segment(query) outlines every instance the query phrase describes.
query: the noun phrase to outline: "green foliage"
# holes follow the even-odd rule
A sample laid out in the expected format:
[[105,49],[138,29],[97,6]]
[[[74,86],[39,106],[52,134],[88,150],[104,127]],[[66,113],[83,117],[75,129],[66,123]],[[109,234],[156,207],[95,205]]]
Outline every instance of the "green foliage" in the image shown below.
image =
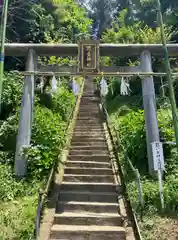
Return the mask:
[[29,179],[27,180],[16,180],[14,176],[13,169],[10,164],[2,164],[1,162],[0,167],[0,172],[1,176],[0,181],[0,201],[2,201],[3,199],[4,202],[9,201],[11,201],[23,196],[32,196],[37,193],[38,188],[38,186],[39,188],[41,183],[36,180]]
[[4,78],[3,84],[2,101],[2,110],[1,119],[7,118],[9,115],[10,112],[11,114],[16,112],[21,103],[22,86],[23,80],[22,76],[17,75],[10,73],[5,73]]
[[11,27],[7,29],[7,37],[9,41],[20,42],[57,42],[68,42],[72,40],[75,36],[75,34],[81,33],[85,33],[88,31],[91,24],[91,20],[86,16],[86,11],[78,6],[74,0],[70,0],[48,1],[39,1],[36,4],[33,0],[21,1],[16,2],[10,1],[9,10],[9,16],[8,20],[10,24],[6,25]]
[[45,175],[47,171],[51,168],[53,163],[56,159],[57,158],[59,153],[59,149],[60,149],[64,140],[64,136],[65,122],[62,121],[62,117],[57,113],[52,112],[50,109],[43,108],[39,107],[36,107],[33,128],[32,133],[33,131],[32,140],[32,145],[35,145],[28,151],[29,161],[29,168],[30,172],[34,173],[36,170],[38,174],[39,173],[40,173]]
[[[160,202],[159,189],[158,181],[151,180],[145,179],[147,178],[142,178],[142,183],[144,199],[145,204],[144,209],[144,214],[149,216],[150,212],[155,215],[155,211],[156,212],[161,210]],[[177,193],[178,185],[178,181],[174,174],[174,177],[168,177],[164,182],[164,187],[163,185],[164,191],[165,210],[165,214],[167,213],[168,215],[172,214],[176,215],[178,203],[178,191]],[[138,190],[136,189],[135,182],[133,181],[129,183],[128,184],[129,194],[131,201],[135,206],[138,201],[138,193],[137,195]]]
[[0,128],[0,142],[1,150],[6,151],[14,152],[15,150],[16,143],[16,139],[18,127],[18,122],[19,118],[18,114],[15,114],[10,117],[8,117],[6,121],[3,122]]
[[[131,111],[127,114],[124,116],[120,117],[117,121],[118,127],[117,126],[123,145],[126,147],[128,155],[134,166],[136,166],[141,172],[142,173],[146,174],[148,172],[147,161],[146,141],[145,128],[144,117],[144,113],[141,109],[137,111]],[[172,121],[171,112],[166,109],[160,109],[158,112],[158,120],[161,138],[167,141],[174,141],[174,134],[172,126]],[[171,151],[172,151],[170,146],[165,146],[164,153],[165,157],[167,160],[166,164],[168,165],[166,170],[170,169],[169,166],[171,165],[168,160],[170,157]]]
[[148,171],[147,165],[146,148],[146,140],[144,122],[144,118],[143,111],[139,110],[138,112],[132,111],[131,111],[127,114],[119,119],[118,122],[118,127],[119,134],[121,138],[122,143],[126,149],[129,158],[132,162],[134,166],[138,168],[142,173],[147,173]]
[[119,77],[114,77],[110,79],[109,84],[109,91],[107,96],[107,100],[112,99],[113,99],[119,95],[120,94],[120,90],[121,80]]
[[35,111],[34,122],[32,132],[32,146],[27,150],[29,165],[29,175],[35,175],[40,178],[46,175],[52,167],[53,163],[57,160],[61,150],[65,141],[67,123],[75,102],[75,98],[73,94],[68,91],[65,87],[61,85],[58,91],[53,95],[52,100],[52,105],[51,109],[36,105]]
[[[127,43],[125,44],[134,43],[160,43],[161,41],[161,37],[160,28],[158,27],[154,29],[151,28],[146,25],[145,25],[140,21],[133,23],[135,24],[130,25],[126,25],[125,22],[125,15],[127,14],[127,10],[123,10],[120,14],[118,18],[119,19],[114,20],[112,24],[112,28],[108,29],[104,32],[102,37],[102,41],[108,43]],[[171,30],[173,30],[169,27],[165,27],[166,33],[166,35],[168,42],[171,37],[172,33]],[[117,23],[119,22],[120,24]]]
[[[145,204],[145,214],[152,209],[155,211],[160,210],[160,198],[158,189],[159,187],[157,181],[151,180],[148,174],[148,165],[146,143],[146,139],[144,117],[144,112],[141,110],[132,110],[128,108],[124,110],[124,106],[119,108],[115,114],[112,116],[115,122],[115,126],[117,127],[122,144],[124,148],[120,148],[120,157],[122,165],[124,168],[125,176],[128,182],[129,193],[132,203],[136,206],[138,202],[138,191],[135,185],[133,173],[127,163],[123,149],[125,149],[127,156],[131,161],[134,166],[138,169],[142,177],[141,183],[142,182]],[[164,175],[164,186],[165,208],[166,213],[177,211],[178,201],[177,202],[178,196],[178,169],[177,154],[174,147],[168,145],[164,145],[164,153],[166,168],[166,172]],[[167,141],[175,141],[173,128],[172,123],[172,118],[171,111],[167,108],[160,108],[158,111],[158,120],[161,138]]]
[[67,89],[61,86],[58,91],[53,97],[53,105],[52,109],[57,112],[59,113],[63,120],[63,121],[67,121],[69,117],[70,111],[71,113],[72,108],[74,105],[75,99],[74,95],[70,93]]
[[[23,240],[32,240],[34,239],[33,232],[35,219],[34,217],[36,213],[37,199],[37,197],[33,195],[34,196],[23,197],[22,195],[21,199],[17,199],[14,201],[3,203],[1,201],[0,210],[0,239],[7,240],[13,239],[16,240],[18,239]],[[30,183],[33,184],[35,183]],[[35,185],[30,185],[33,186]]]

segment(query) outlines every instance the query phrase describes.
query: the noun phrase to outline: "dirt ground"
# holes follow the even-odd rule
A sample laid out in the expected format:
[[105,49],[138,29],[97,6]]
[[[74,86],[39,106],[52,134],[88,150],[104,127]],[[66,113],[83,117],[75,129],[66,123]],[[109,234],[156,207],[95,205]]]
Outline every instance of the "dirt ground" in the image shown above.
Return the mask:
[[146,217],[143,222],[139,224],[141,229],[141,234],[144,240],[178,240],[178,218],[176,219],[157,216],[154,216],[154,218],[152,217]]

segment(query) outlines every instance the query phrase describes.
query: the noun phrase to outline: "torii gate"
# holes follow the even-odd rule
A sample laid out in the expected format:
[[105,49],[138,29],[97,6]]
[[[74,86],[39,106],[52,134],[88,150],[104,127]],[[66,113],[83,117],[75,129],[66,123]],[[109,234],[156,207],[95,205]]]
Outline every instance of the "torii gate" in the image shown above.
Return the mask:
[[[107,76],[132,76],[137,75],[142,76],[142,89],[146,130],[147,146],[149,169],[150,173],[153,173],[153,157],[151,143],[160,140],[159,133],[156,109],[155,92],[153,78],[153,76],[165,76],[167,73],[153,73],[151,55],[159,57],[164,57],[163,46],[160,44],[101,44],[97,41],[89,40],[81,41],[79,45],[75,44],[21,44],[15,43],[9,44],[5,44],[5,56],[23,56],[27,57],[26,67],[26,71],[21,73],[25,75],[20,117],[19,128],[16,146],[15,169],[16,176],[21,177],[26,176],[27,164],[27,157],[20,151],[25,147],[30,146],[33,114],[34,89],[35,77],[37,75],[42,75],[53,76],[51,75],[75,76],[79,75],[86,76],[101,76],[101,71]],[[140,56],[140,65],[133,67],[107,67],[99,65],[99,56],[129,57],[134,56]],[[78,66],[71,67],[67,66],[52,66],[44,67],[38,65],[38,56],[56,56],[60,57],[69,56],[78,56]],[[178,44],[167,44],[170,57],[178,57]]]

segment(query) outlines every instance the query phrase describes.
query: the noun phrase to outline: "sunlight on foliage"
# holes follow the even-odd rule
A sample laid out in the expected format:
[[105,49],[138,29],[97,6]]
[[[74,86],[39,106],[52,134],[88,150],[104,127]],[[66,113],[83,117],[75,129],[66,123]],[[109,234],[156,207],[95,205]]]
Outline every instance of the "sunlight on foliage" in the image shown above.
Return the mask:
[[[132,43],[161,43],[161,36],[160,29],[158,26],[155,30],[151,28],[146,25],[144,26],[142,22],[139,21],[134,23],[133,25],[126,25],[124,19],[127,12],[127,10],[122,11],[117,19],[112,22],[112,28],[108,29],[104,32],[102,37],[102,41],[108,43],[123,43],[127,44]],[[166,32],[166,35],[168,42],[171,37],[172,33],[170,26],[165,28]]]

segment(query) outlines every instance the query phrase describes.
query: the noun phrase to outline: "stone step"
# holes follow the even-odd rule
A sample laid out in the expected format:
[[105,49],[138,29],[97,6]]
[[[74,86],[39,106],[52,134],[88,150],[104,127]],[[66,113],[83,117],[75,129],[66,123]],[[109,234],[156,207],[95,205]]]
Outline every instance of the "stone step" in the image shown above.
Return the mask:
[[[100,109],[99,106],[99,104],[94,103],[96,102],[89,101],[85,104],[81,104],[80,107],[81,110],[83,108],[84,109],[88,106],[90,106],[94,108],[95,109]],[[81,100],[83,100],[82,98]],[[88,103],[88,104],[87,105],[87,103]]]
[[68,202],[71,201],[88,202],[92,202],[113,203],[117,203],[118,195],[116,192],[104,192],[82,191],[60,191],[59,196],[59,201],[64,201]]
[[102,126],[95,127],[91,126],[87,126],[83,125],[85,126],[76,126],[74,129],[74,131],[99,131],[103,132],[104,130],[102,127]]
[[84,146],[88,147],[87,146],[93,147],[91,146],[102,147],[107,147],[107,145],[104,139],[99,142],[98,140],[98,142],[93,140],[94,141],[79,142],[72,140],[71,144],[73,148],[74,147],[80,147],[78,146],[83,147],[81,146],[86,147]]
[[103,137],[103,139],[105,135],[103,131],[77,131],[75,130],[73,134],[74,138],[76,136],[80,136],[95,137]]
[[82,125],[80,120],[79,124],[77,120],[76,123],[75,128],[77,126],[78,127],[85,128],[83,127],[90,128],[94,128],[92,129],[101,128],[103,129],[103,125],[102,127],[101,122],[90,124],[92,123],[88,124],[90,123],[87,123],[87,121],[84,121],[84,125],[83,123]]
[[96,130],[104,130],[104,129],[100,122],[92,124],[87,123],[87,121],[85,121],[82,125],[81,121],[79,125],[77,120],[76,122],[75,129],[80,129],[84,130],[82,129],[86,130],[84,129],[89,130],[87,129]]
[[[96,102],[90,101],[86,101],[86,104],[82,104],[80,105],[80,109],[83,107],[84,108],[90,105],[94,107],[94,108],[98,108],[99,110],[99,104],[94,103]],[[84,99],[81,99],[81,101],[84,101]]]
[[69,154],[68,159],[68,160],[73,161],[87,161],[102,162],[110,162],[110,156],[109,158],[108,154],[92,155],[73,155]]
[[91,123],[94,124],[92,123],[96,124],[94,123],[100,123],[104,120],[97,117],[96,118],[90,117],[79,117],[81,116],[77,117],[78,124],[79,123],[83,123],[81,122],[89,124]]
[[57,207],[56,212],[59,213],[68,211],[73,212],[78,212],[76,213],[83,211],[93,213],[119,213],[119,206],[117,203],[113,203],[89,202],[77,202],[73,201],[67,202],[58,201],[57,203]]
[[81,138],[83,143],[83,140],[87,140],[85,141],[89,140],[93,139],[92,140],[97,142],[101,140],[104,141],[102,140],[107,141],[105,139],[105,135],[104,134],[102,135],[96,136],[98,135],[76,135],[76,133],[73,137],[73,139],[76,139]]
[[94,115],[92,114],[97,115],[103,114],[100,110],[99,105],[98,107],[90,106],[88,107],[80,107],[79,112],[78,114],[81,115],[79,114]]
[[84,135],[82,136],[74,135],[72,139],[72,140],[79,141],[94,141],[92,142],[106,141],[104,136],[102,137],[103,136],[98,137],[100,136],[93,136],[89,135],[91,136]]
[[93,105],[95,106],[89,105],[85,105],[87,106],[80,106],[79,111],[79,113],[102,113],[99,106]]
[[70,152],[71,155],[92,155],[90,156],[95,155],[93,156],[100,154],[109,154],[109,152],[107,148],[100,150],[95,149],[91,150],[93,149],[86,150],[80,149],[71,149]]
[[94,100],[98,100],[99,102],[99,97],[96,96],[96,95],[92,93],[93,94],[89,94],[87,93],[86,95],[85,91],[85,89],[81,99],[84,100],[88,100],[86,101],[90,100],[93,101]]
[[88,112],[80,112],[78,113],[77,118],[79,118],[84,119],[82,118],[86,119],[84,118],[91,119],[98,119],[99,121],[98,117],[99,118],[103,116],[101,113],[95,112],[89,112],[91,110],[88,110]]
[[[97,175],[93,175],[77,174],[78,175],[70,174],[64,174],[63,180],[67,182],[95,182],[112,183],[114,182],[114,176],[112,175],[103,175],[99,176]],[[91,174],[90,171],[89,173]]]
[[65,212],[63,213],[56,213],[54,216],[54,223],[52,224],[61,224],[65,225],[69,223],[72,225],[90,225],[109,226],[123,226],[123,220],[119,214],[117,213],[101,213],[83,212],[76,213],[74,212]]
[[89,182],[63,182],[60,186],[60,190],[65,191],[77,191],[81,192],[85,191],[98,192],[105,192],[118,193],[122,193],[122,189],[121,186],[118,186],[113,183],[107,183]]
[[77,125],[80,126],[90,126],[97,125],[102,126],[102,125],[104,121],[105,120],[94,119],[90,120],[86,119],[78,119],[77,121]]
[[100,175],[98,176],[105,175],[112,175],[113,173],[112,169],[110,168],[84,168],[68,167],[68,165],[65,169],[65,174],[76,174],[74,175],[80,174],[78,175],[83,174],[83,175],[85,174]]
[[93,91],[93,85],[87,84],[85,83],[84,91],[82,97],[82,99],[87,97],[91,99],[92,97],[97,98],[94,93],[88,93],[88,91],[91,92],[89,91]]
[[100,102],[101,101],[96,100],[98,99],[92,100],[87,99],[89,100],[84,99],[86,100],[82,99],[81,100],[80,107],[85,107],[83,106],[88,107],[92,107],[90,108],[97,106],[99,106]]
[[77,130],[81,130],[79,129],[83,130],[81,131],[90,129],[93,130],[99,130],[103,131],[104,130],[102,126],[101,125],[101,124],[94,125],[90,125],[86,124],[80,125],[76,124],[75,129]]
[[107,162],[100,162],[84,161],[67,161],[67,167],[86,168],[111,168],[111,164]]
[[123,227],[109,226],[87,226],[81,225],[77,226],[73,225],[53,225],[51,229],[51,231],[50,240],[62,239],[69,240],[126,240],[126,233],[124,228]]
[[80,120],[87,121],[96,121],[101,122],[102,120],[102,115],[100,114],[92,114],[94,113],[90,114],[89,113],[87,114],[81,114],[83,115],[79,114],[78,113],[77,120],[79,120],[82,121]]
[[103,116],[101,113],[92,113],[94,112],[88,113],[90,112],[86,113],[88,112],[82,113],[80,112],[77,116],[78,119],[86,119],[84,118],[89,119],[93,119],[91,120],[96,119],[97,119]]
[[87,110],[91,112],[93,111],[97,111],[101,112],[101,110],[99,104],[93,103],[89,102],[91,103],[85,104],[81,104],[79,109],[79,113],[81,111],[86,111]]
[[107,150],[108,152],[108,150],[107,146],[98,145],[97,147],[96,145],[90,146],[92,145],[83,146],[77,145],[79,146],[73,145],[71,145],[70,150],[79,150],[77,151],[82,150],[83,152],[83,150],[87,151],[90,150],[88,151],[95,150],[93,151],[98,150],[102,151],[101,152],[105,150]]
[[87,93],[85,96],[85,92],[84,94],[81,99],[81,100],[89,102],[87,101],[96,101],[96,99],[99,103],[100,101],[99,97],[95,96],[97,95],[92,94],[88,95]]
[[79,121],[84,120],[82,121],[96,122],[101,122],[102,120],[97,117],[99,116],[94,117],[93,115],[89,116],[77,116],[77,120]]
[[92,97],[85,96],[83,95],[81,99],[83,103],[84,101],[85,105],[87,103],[100,103],[100,99],[97,97],[93,95]]

